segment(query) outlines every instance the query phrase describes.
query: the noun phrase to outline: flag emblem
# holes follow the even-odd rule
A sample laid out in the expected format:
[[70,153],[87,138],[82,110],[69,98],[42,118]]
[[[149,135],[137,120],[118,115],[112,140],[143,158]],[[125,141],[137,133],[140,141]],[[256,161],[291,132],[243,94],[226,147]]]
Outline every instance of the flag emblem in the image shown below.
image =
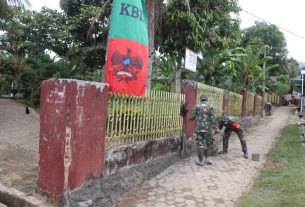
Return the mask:
[[126,54],[122,54],[117,50],[116,49],[112,55],[111,60],[111,61],[113,68],[113,75],[121,81],[125,81],[127,83],[130,81],[137,80],[138,78],[138,73],[142,70],[143,66],[143,59],[140,55],[134,54],[133,54],[131,49],[127,47],[126,52]]

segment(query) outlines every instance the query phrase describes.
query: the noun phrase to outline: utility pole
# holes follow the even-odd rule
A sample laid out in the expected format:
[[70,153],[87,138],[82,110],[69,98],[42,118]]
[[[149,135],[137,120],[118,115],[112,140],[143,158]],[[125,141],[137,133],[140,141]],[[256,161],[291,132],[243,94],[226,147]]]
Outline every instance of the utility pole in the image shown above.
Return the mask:
[[[262,86],[263,96],[263,105],[264,107],[266,102],[265,97],[265,76],[266,76],[265,72],[266,64],[266,59],[263,63],[263,82]],[[266,46],[264,53],[264,58],[266,58],[267,47]]]
[[303,90],[304,84],[304,78],[305,70],[301,70],[302,79],[302,83],[301,96],[300,101],[301,99],[300,108],[300,113],[302,113],[303,109],[303,98],[304,88]]

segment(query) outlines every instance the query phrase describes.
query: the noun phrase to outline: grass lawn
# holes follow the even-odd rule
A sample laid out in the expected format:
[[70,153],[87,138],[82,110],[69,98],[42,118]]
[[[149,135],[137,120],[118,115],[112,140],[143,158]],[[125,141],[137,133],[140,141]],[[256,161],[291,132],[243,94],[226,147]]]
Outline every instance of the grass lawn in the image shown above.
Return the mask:
[[16,101],[30,107],[35,108],[39,108],[39,105],[36,104],[36,106],[31,99],[15,99],[15,101]]
[[299,138],[299,130],[297,125],[289,125],[284,129],[281,137],[276,144],[267,155],[267,161],[261,171],[260,175],[256,180],[250,192],[244,193],[237,202],[236,207],[305,207],[305,149],[302,145]]

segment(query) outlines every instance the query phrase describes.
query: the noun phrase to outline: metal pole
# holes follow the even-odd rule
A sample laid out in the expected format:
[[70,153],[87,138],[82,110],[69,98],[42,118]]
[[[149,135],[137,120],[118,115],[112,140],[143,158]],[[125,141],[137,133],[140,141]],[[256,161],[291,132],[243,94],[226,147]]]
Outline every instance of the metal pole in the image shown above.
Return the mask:
[[303,103],[304,105],[303,101],[304,87],[304,78],[305,70],[301,70],[302,79],[301,77],[302,81],[302,82],[301,86],[302,84],[301,94],[300,101],[301,99],[300,108],[300,113],[304,112],[303,111]]
[[[265,75],[266,61],[264,61],[263,64],[263,80],[262,91],[265,92]],[[265,49],[264,54],[264,58],[266,58],[266,50],[268,49]],[[264,101],[265,103],[265,100]]]
[[303,98],[304,88],[303,90],[304,82],[304,76],[302,73],[302,88],[301,101],[301,106],[300,113],[304,112],[303,111]]
[[301,106],[300,113],[304,112],[303,111],[303,96],[304,88],[303,90],[304,82],[304,76],[302,73],[302,88],[301,101]]

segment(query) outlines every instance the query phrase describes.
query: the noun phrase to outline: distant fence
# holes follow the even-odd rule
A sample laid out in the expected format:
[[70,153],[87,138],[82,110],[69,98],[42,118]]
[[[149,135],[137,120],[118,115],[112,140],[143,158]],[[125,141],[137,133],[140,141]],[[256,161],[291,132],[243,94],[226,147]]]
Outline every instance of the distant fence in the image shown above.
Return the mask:
[[242,111],[242,102],[243,96],[239,94],[231,92],[229,94],[229,101],[228,114],[231,115],[236,115],[234,116],[239,115],[237,116],[241,115]]
[[271,103],[272,101],[272,94],[267,94],[267,102]]
[[257,94],[256,99],[256,109],[258,110],[262,110],[263,108],[263,97],[262,96],[258,96]]
[[265,93],[263,95],[263,100],[264,104],[266,102],[268,102],[268,95],[269,94]]
[[107,148],[117,145],[129,144],[139,142],[139,141],[150,140],[180,134],[182,129],[182,119],[180,115],[180,107],[184,100],[184,95],[173,93],[157,91],[152,91],[145,97],[139,97],[114,93],[109,94],[107,125],[106,138],[106,144]]
[[254,102],[255,94],[254,94],[250,92],[248,92],[246,98],[247,96],[247,100],[246,104],[247,104],[246,108],[248,113],[246,114],[252,113],[254,109]]
[[265,93],[266,101],[267,102],[278,105],[280,104],[281,100],[280,96],[278,96],[278,95],[271,92],[272,93]]

